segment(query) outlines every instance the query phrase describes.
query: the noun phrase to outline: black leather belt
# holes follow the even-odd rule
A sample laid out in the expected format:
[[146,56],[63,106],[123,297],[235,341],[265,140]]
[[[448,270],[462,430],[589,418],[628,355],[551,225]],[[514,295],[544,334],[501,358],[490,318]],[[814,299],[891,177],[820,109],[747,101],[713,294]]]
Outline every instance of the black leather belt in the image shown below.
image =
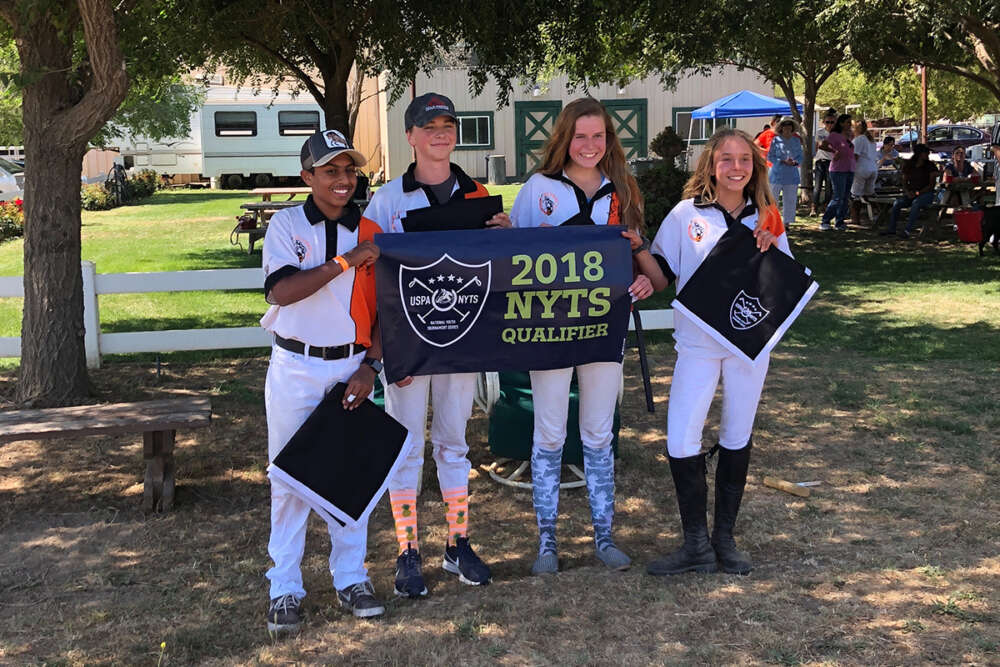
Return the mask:
[[[319,358],[326,360],[336,360],[346,358],[366,349],[363,345],[346,344],[345,345],[324,347],[309,346],[308,352],[308,356]],[[274,338],[275,342],[278,346],[295,353],[304,354],[306,345],[300,341],[287,339],[275,334]]]

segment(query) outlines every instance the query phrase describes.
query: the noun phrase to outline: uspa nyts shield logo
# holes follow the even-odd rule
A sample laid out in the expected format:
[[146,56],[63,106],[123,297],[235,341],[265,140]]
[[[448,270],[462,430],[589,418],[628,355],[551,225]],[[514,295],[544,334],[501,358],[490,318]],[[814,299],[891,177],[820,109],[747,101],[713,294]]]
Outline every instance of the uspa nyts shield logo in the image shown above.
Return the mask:
[[747,330],[752,328],[761,322],[769,315],[770,311],[764,308],[758,298],[747,295],[742,289],[731,304],[730,313],[730,322],[733,328],[739,330]]
[[421,267],[400,266],[399,277],[399,288],[405,314],[415,333],[425,342],[438,347],[446,347],[458,341],[470,330],[482,312],[490,288],[491,272],[491,261],[475,265],[460,262],[445,254],[432,263]]

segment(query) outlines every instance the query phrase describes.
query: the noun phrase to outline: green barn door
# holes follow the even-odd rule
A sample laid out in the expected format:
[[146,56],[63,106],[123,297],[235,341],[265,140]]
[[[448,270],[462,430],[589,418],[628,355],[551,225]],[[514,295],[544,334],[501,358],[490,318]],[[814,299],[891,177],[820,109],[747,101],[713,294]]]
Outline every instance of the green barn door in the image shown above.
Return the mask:
[[540,164],[542,147],[550,135],[557,117],[562,107],[562,101],[526,101],[514,103],[515,123],[516,174],[518,178],[524,178]]
[[619,139],[623,147],[626,159],[638,158],[647,156],[648,143],[647,124],[647,99],[627,99],[625,100],[602,100],[602,103],[608,111],[615,125]]

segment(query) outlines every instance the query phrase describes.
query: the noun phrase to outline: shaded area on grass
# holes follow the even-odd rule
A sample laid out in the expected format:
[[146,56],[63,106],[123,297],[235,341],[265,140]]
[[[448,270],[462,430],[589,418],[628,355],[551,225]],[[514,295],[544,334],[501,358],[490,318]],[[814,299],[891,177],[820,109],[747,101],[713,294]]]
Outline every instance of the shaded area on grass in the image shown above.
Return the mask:
[[[7,444],[0,451],[0,525],[7,547],[0,553],[1,659],[12,662],[153,663],[164,640],[166,664],[320,663],[607,664],[775,662],[874,664],[949,661],[988,663],[997,657],[1000,560],[995,551],[1000,504],[981,490],[998,471],[997,414],[1000,389],[986,382],[993,372],[975,363],[895,364],[862,355],[776,354],[758,419],[754,457],[737,539],[758,564],[750,577],[719,575],[652,579],[643,573],[643,563],[678,544],[680,530],[664,452],[664,429],[673,353],[667,340],[651,348],[657,414],[646,414],[633,351],[627,356],[621,456],[618,462],[617,542],[637,560],[630,573],[608,573],[595,563],[585,492],[562,492],[559,531],[562,573],[537,579],[527,575],[537,546],[530,493],[499,487],[484,474],[487,419],[477,410],[469,428],[472,461],[470,533],[478,551],[494,568],[495,584],[484,588],[465,587],[437,567],[447,532],[433,461],[428,450],[419,510],[425,574],[432,595],[422,601],[390,600],[385,620],[360,623],[339,611],[327,571],[329,544],[323,524],[312,518],[303,566],[308,624],[300,638],[272,645],[264,632],[269,494],[266,476],[266,425],[263,412],[264,357],[190,364],[165,363],[159,376],[145,364],[112,364],[93,375],[102,400],[132,400],[193,393],[212,397],[214,418],[210,429],[178,433],[176,511],[146,518],[137,510],[142,491],[139,435]],[[390,591],[397,548],[386,501],[370,524],[368,566],[381,596]],[[765,473],[795,481],[822,480],[808,500],[761,487]],[[711,415],[704,442],[715,441],[718,408]],[[12,376],[0,373],[0,394],[12,387]]]

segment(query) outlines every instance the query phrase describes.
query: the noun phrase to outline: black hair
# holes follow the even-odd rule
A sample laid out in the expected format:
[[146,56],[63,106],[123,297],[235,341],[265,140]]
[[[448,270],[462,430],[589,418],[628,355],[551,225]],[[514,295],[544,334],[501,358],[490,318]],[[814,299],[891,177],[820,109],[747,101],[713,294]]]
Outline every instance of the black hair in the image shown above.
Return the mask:
[[851,119],[851,114],[840,114],[837,118],[831,132],[837,132],[843,134],[844,125],[848,123]]
[[913,146],[913,150],[911,158],[904,163],[907,168],[916,166],[918,158],[922,155],[926,156],[929,160],[930,151],[928,146],[923,143],[918,143]]
[[883,144],[890,143],[895,143],[895,138],[891,135],[886,135],[883,139]]

